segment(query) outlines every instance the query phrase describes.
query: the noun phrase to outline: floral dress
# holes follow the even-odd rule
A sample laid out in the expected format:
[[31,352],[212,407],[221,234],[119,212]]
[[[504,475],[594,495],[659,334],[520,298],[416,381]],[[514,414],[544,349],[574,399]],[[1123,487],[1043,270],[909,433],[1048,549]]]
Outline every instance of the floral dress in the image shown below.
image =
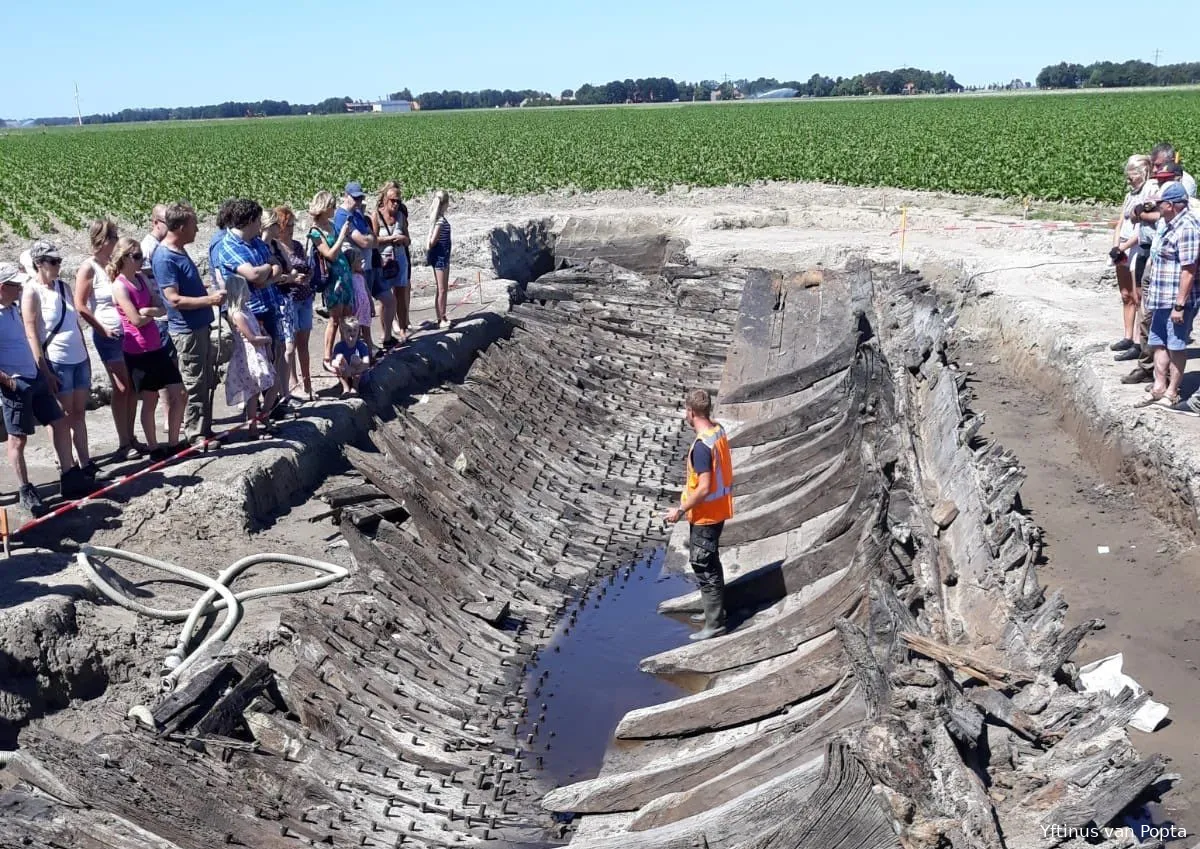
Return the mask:
[[[230,407],[242,405],[255,396],[271,388],[275,382],[274,368],[268,353],[263,347],[251,343],[239,330],[235,330],[232,354],[225,377],[226,402]],[[242,314],[254,336],[263,335],[260,324],[253,314],[248,311]]]
[[[355,296],[351,269],[345,256],[340,254],[334,262],[325,262],[329,278],[329,282],[324,291],[325,307],[332,309],[342,307],[355,308]],[[313,241],[323,239],[328,247],[332,248],[338,239],[332,232],[326,233],[315,227],[309,233],[309,239]]]

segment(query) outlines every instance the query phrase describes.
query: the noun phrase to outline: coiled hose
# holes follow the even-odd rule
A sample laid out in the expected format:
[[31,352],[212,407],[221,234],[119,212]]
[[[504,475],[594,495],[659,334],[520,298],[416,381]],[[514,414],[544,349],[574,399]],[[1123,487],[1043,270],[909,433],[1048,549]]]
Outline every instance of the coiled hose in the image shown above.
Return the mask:
[[[348,577],[347,568],[328,562],[281,553],[260,553],[239,559],[214,578],[192,570],[143,555],[112,548],[84,544],[75,557],[94,585],[114,603],[145,616],[171,622],[184,622],[176,646],[164,657],[162,687],[165,692],[173,691],[184,672],[212,643],[228,639],[242,618],[242,605],[249,600],[298,593],[321,588]],[[121,559],[161,570],[205,588],[205,593],[189,608],[170,610],[150,607],[132,599],[114,587],[98,573],[89,557]],[[306,580],[234,593],[230,587],[235,578],[250,567],[261,563],[279,563],[296,565],[320,571],[322,576]],[[225,618],[212,635],[189,654],[188,648],[200,618],[222,610],[226,611]]]

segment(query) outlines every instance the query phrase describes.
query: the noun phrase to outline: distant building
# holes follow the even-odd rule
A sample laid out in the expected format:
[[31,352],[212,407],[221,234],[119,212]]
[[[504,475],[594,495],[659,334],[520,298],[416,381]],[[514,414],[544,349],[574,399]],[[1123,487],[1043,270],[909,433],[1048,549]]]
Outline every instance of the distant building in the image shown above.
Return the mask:
[[403,100],[385,100],[383,101],[373,102],[371,111],[385,113],[406,113],[412,111],[412,102]]
[[409,101],[391,100],[383,100],[379,101],[354,101],[346,103],[346,111],[350,113],[405,113],[413,110],[414,104]]

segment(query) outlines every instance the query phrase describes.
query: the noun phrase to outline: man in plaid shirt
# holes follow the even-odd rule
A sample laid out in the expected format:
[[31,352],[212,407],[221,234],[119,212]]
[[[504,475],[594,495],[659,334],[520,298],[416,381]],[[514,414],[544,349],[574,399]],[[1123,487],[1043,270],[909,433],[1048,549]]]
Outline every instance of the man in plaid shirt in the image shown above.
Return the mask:
[[1154,384],[1151,394],[1153,400],[1173,411],[1200,417],[1200,398],[1194,408],[1191,401],[1180,402],[1178,392],[1186,361],[1186,350],[1200,298],[1200,288],[1194,285],[1200,251],[1200,222],[1190,210],[1188,194],[1181,184],[1173,182],[1166,185],[1154,199],[1160,214],[1160,221],[1151,249],[1143,307],[1151,316],[1148,344],[1154,350]]

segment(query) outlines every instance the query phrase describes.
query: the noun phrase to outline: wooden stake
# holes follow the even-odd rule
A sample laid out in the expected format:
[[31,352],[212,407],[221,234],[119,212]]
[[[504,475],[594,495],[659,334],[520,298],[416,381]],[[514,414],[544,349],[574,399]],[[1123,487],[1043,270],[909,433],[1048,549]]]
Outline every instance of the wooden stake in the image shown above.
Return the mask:
[[905,265],[904,259],[906,236],[907,206],[902,206],[900,229],[899,269],[900,273],[903,274]]

